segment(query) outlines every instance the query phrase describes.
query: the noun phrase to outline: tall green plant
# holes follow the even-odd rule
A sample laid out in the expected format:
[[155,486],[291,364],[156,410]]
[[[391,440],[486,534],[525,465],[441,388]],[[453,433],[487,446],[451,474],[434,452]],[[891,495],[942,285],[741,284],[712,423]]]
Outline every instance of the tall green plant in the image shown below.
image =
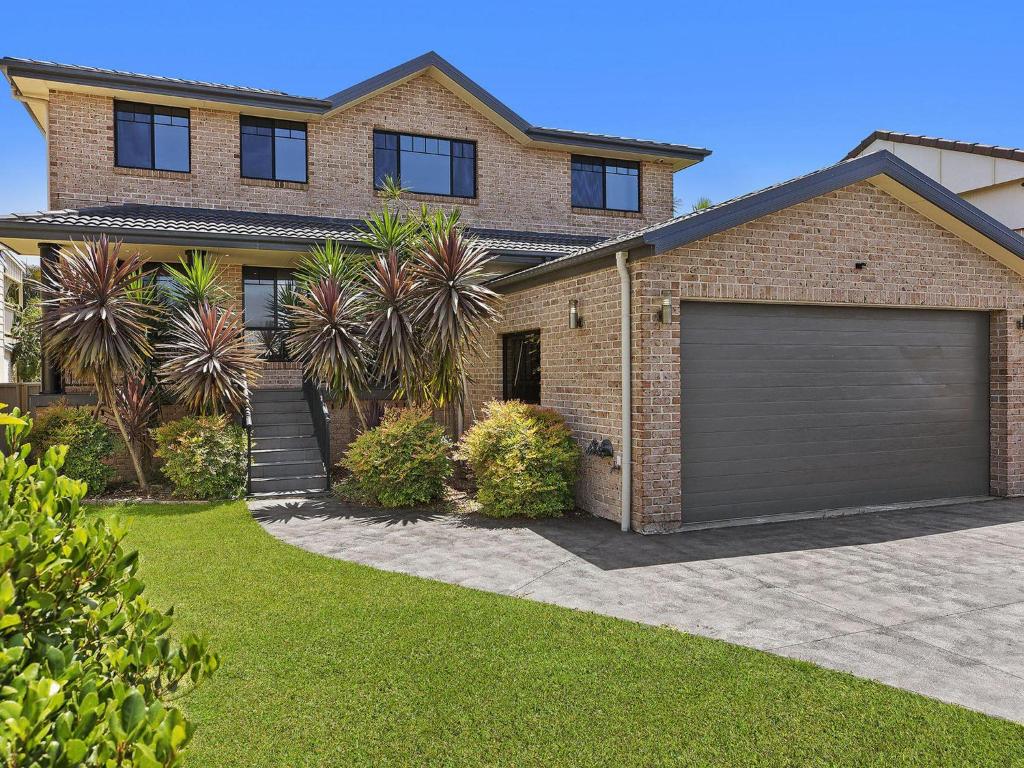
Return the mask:
[[138,454],[130,440],[116,405],[115,383],[144,369],[153,352],[148,334],[155,322],[159,309],[153,301],[152,287],[144,278],[143,257],[137,252],[122,254],[120,242],[111,242],[105,235],[97,239],[75,244],[63,251],[44,287],[47,294],[41,325],[45,333],[47,352],[60,360],[65,370],[77,379],[94,382],[99,406],[111,412],[126,446],[140,487],[144,492],[148,487]]
[[37,295],[28,299],[25,305],[19,308],[16,313],[11,333],[14,343],[12,350],[12,361],[18,381],[25,382],[38,381],[40,376],[41,358],[41,348],[40,325],[42,317],[41,301]]
[[431,373],[426,382],[428,397],[437,406],[454,408],[456,415],[457,431],[461,434],[467,388],[471,379],[468,373],[468,359],[479,347],[479,339],[484,326],[497,318],[498,296],[484,284],[490,276],[486,268],[491,258],[485,247],[459,227],[457,212],[453,214],[437,213],[426,220],[425,231],[414,257],[417,308],[414,319],[421,335],[425,369]]
[[230,297],[224,285],[223,271],[216,257],[201,251],[194,251],[180,258],[178,267],[167,266],[166,271],[172,282],[169,298],[173,305],[196,307],[205,304],[216,306],[226,303]]

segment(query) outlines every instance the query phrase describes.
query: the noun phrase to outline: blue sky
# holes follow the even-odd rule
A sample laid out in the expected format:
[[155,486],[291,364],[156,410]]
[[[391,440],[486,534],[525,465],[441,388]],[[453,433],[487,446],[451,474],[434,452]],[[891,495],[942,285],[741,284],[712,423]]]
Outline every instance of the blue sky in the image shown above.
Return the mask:
[[[676,191],[686,207],[702,194],[716,202],[832,163],[875,128],[1024,147],[1024,107],[1019,40],[1024,4],[1017,2],[821,2],[756,3],[606,2],[403,2],[188,3],[12,3],[4,10],[0,54],[279,89],[300,95],[323,96],[433,48],[534,124],[707,146],[715,153],[703,163],[676,175]],[[45,142],[21,106],[4,93],[0,101],[0,213],[45,208]]]

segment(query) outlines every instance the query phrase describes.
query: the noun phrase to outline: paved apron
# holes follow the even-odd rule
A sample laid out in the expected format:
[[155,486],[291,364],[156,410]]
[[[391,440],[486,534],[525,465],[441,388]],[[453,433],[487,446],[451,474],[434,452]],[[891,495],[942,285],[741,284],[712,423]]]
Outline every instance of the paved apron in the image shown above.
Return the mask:
[[273,536],[310,551],[381,568],[690,632],[809,661],[1024,723],[1024,500],[996,500],[934,508],[653,536],[622,534],[615,523],[588,517],[526,523],[418,513],[367,512],[332,500],[275,499],[249,502],[253,515]]

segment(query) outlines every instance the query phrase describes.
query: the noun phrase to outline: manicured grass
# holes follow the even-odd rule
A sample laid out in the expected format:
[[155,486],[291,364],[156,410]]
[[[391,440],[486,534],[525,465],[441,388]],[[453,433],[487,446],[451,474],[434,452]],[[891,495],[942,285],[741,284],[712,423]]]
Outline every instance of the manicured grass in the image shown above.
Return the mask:
[[1022,765],[1024,727],[810,665],[680,633],[384,572],[314,555],[276,541],[251,520],[242,503],[205,506],[141,506],[121,510],[135,517],[130,543],[140,549],[148,597],[158,604],[176,606],[176,631],[204,632],[223,656],[223,666],[213,681],[184,698],[184,706],[200,726],[186,765],[195,767],[248,766],[567,766]]

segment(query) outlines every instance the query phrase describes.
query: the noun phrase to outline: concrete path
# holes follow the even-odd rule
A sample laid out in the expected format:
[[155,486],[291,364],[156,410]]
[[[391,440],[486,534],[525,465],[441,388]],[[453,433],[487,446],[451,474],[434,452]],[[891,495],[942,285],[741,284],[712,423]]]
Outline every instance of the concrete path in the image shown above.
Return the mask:
[[1024,500],[997,500],[943,507],[645,537],[620,533],[614,523],[587,517],[528,523],[414,513],[367,512],[327,499],[250,501],[252,514],[272,535],[310,551],[386,569],[678,629],[810,661],[1024,723]]

